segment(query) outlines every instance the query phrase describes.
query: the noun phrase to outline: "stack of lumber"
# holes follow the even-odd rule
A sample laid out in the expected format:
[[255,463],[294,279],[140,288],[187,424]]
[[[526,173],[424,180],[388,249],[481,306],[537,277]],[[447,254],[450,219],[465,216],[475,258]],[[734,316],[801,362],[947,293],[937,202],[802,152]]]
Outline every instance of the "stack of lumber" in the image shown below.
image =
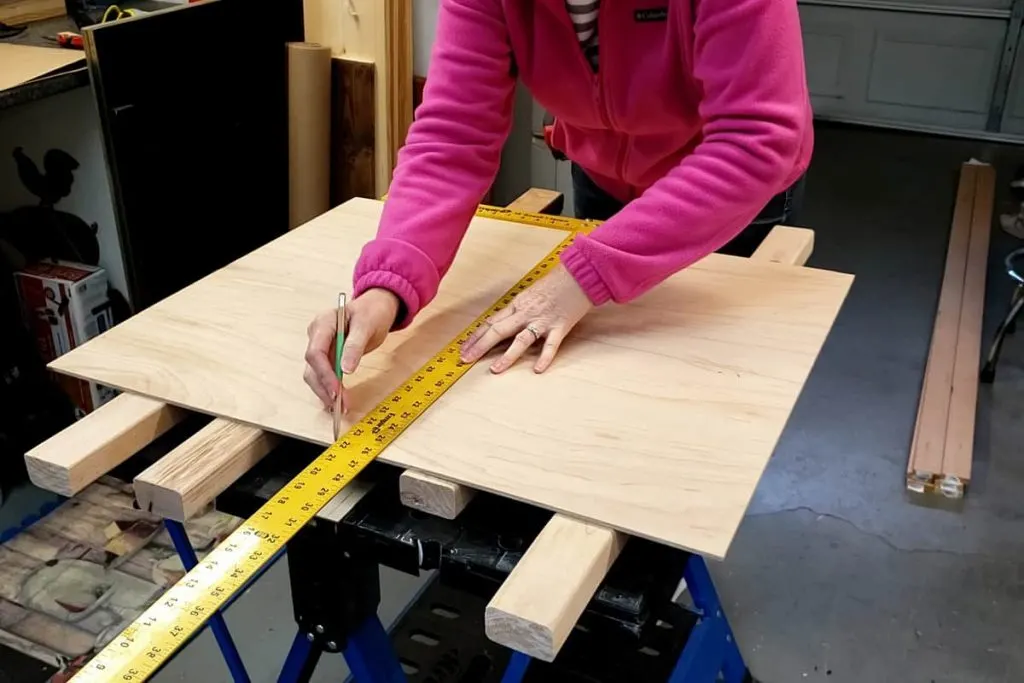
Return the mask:
[[[402,480],[416,482],[416,506],[455,517],[477,489],[526,501],[556,512],[487,609],[487,632],[494,640],[545,660],[553,658],[631,534],[714,557],[723,557],[853,278],[848,275],[797,267],[810,253],[812,232],[778,227],[753,260],[712,255],[629,305],[601,307],[582,320],[551,370],[538,377],[525,362],[496,379],[481,362],[380,456],[382,460],[408,469]],[[188,518],[267,453],[280,435],[321,444],[332,442],[332,421],[300,378],[307,320],[337,299],[365,242],[374,235],[382,204],[353,199],[165,300],[58,360],[54,370],[99,381],[129,392],[28,454],[28,467],[35,483],[70,495],[180,420],[184,407],[216,418],[135,480],[142,508],[169,518]],[[476,218],[436,298],[408,329],[389,336],[351,378],[352,422],[376,405],[563,239],[563,232]],[[368,487],[359,479],[339,494],[338,515],[351,507]],[[543,192],[523,199],[541,206]]]
[[906,487],[911,494],[940,494],[952,499],[961,499],[971,476],[981,350],[982,322],[996,171],[989,165],[971,162],[962,165],[944,273],[907,470]]

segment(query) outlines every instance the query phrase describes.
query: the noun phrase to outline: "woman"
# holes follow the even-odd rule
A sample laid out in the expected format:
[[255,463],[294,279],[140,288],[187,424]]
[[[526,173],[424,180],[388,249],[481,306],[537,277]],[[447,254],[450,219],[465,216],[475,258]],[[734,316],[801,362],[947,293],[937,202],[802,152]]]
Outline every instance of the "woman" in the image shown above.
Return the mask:
[[[518,77],[555,120],[550,145],[573,161],[575,205],[580,217],[609,219],[562,254],[560,265],[487,322],[461,349],[464,361],[476,361],[502,340],[514,338],[507,351],[490,366],[497,374],[509,368],[532,344],[543,343],[534,371],[545,372],[571,328],[594,306],[628,302],[716,249],[748,255],[773,224],[787,218],[811,155],[813,134],[796,0],[441,0],[434,50],[424,96],[399,158],[376,238],[366,245],[357,264],[342,369],[354,373],[363,355],[379,346],[391,330],[403,328],[433,299],[479,202],[496,177],[502,145],[510,129],[514,88]],[[310,323],[305,380],[329,409],[338,388],[330,353],[335,334],[335,311],[326,311]]]

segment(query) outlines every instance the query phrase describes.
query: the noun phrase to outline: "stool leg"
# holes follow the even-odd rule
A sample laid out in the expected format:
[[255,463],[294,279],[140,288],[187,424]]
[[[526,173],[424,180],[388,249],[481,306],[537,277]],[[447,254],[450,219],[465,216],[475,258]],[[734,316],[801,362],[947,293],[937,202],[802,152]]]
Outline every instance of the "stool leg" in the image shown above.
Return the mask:
[[[1024,285],[1018,285],[1014,290],[1011,301],[1011,309],[1018,303],[1021,298],[1024,298]],[[1012,336],[1016,331],[1016,321],[1012,320],[1007,327],[1007,334]]]
[[1024,307],[1024,297],[1015,293],[1015,300],[1006,316],[1000,324],[996,332],[995,337],[988,353],[987,359],[980,376],[981,382],[990,383],[994,380],[995,372],[1004,339],[1011,324],[1013,324]]
[[[250,679],[235,645],[228,630],[222,614],[218,612],[209,619],[209,624],[231,674],[232,680],[236,683],[249,683]],[[181,559],[186,571],[192,570],[199,562],[182,523],[165,518],[165,525],[176,551]]]

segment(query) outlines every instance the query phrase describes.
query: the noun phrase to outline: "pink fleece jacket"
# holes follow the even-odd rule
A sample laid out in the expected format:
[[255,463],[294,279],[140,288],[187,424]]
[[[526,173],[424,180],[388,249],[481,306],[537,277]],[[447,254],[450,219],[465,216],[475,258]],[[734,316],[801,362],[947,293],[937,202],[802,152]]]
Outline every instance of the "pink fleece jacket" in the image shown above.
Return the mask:
[[355,294],[376,286],[390,289],[404,301],[405,315],[396,325],[403,328],[433,297],[451,264],[476,207],[496,177],[502,147],[511,126],[515,79],[520,77],[539,103],[557,118],[553,144],[581,166],[604,190],[629,203],[622,211],[562,254],[562,262],[594,304],[628,301],[736,237],[772,198],[799,178],[810,162],[813,134],[796,0],[603,0],[599,13],[600,69],[595,75],[584,56],[563,0],[441,0],[436,39],[423,100],[400,154],[376,238],[365,246],[355,270]]

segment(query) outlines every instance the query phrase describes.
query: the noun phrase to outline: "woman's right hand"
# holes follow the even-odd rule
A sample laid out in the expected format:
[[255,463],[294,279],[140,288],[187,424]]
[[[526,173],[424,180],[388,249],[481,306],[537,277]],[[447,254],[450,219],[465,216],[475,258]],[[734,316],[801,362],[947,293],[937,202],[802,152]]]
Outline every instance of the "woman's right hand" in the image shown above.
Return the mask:
[[[341,362],[343,373],[347,375],[356,371],[363,355],[372,351],[381,345],[394,324],[400,307],[400,299],[388,289],[374,288],[366,291],[346,306],[347,328]],[[317,315],[307,328],[308,342],[305,357],[304,379],[328,411],[333,408],[339,385],[334,366],[334,352],[337,334],[337,309],[330,309]],[[346,413],[348,404],[343,395],[342,404]]]

